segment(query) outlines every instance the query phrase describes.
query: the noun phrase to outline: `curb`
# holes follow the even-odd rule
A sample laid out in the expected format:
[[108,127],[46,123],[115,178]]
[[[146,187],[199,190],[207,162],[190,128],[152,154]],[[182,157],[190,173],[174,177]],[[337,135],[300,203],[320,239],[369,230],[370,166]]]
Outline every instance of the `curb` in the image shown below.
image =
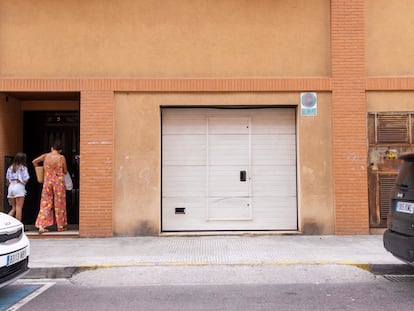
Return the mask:
[[344,262],[298,262],[272,262],[268,263],[258,262],[222,263],[198,262],[181,262],[159,263],[143,263],[121,264],[110,264],[88,265],[61,267],[40,267],[30,268],[29,272],[22,278],[27,279],[69,279],[76,274],[85,271],[109,268],[134,267],[160,267],[189,266],[206,266],[210,265],[243,266],[254,266],[277,265],[283,266],[296,265],[344,265],[353,266],[367,271],[375,275],[414,275],[414,268],[405,264],[372,264],[366,263]]
[[72,277],[75,273],[79,272],[79,268],[77,267],[52,267],[50,268],[30,268],[29,272],[22,278],[27,279],[68,279]]

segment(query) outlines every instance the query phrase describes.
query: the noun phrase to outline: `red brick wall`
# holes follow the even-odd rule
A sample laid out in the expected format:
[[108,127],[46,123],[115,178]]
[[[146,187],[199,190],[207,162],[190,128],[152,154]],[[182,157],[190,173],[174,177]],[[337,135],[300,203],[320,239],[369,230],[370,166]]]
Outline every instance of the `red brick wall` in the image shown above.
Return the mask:
[[364,0],[331,0],[332,63],[332,92],[333,156],[334,200],[336,215],[336,221],[335,228],[336,234],[365,234],[369,233],[368,216],[367,161],[366,130],[365,61]]
[[79,235],[85,237],[110,237],[113,233],[112,211],[113,203],[113,170],[114,148],[114,96],[112,91],[82,91],[81,95],[80,114],[81,118],[80,135],[80,203]]
[[228,92],[249,91],[253,92],[274,91],[331,91],[331,86],[330,77],[260,78],[225,78],[221,79],[211,78],[191,78],[181,79],[177,78],[165,79],[57,79],[28,79],[0,78],[0,92],[21,91],[46,92],[51,91],[72,91],[74,92],[92,90],[103,91],[149,92]]

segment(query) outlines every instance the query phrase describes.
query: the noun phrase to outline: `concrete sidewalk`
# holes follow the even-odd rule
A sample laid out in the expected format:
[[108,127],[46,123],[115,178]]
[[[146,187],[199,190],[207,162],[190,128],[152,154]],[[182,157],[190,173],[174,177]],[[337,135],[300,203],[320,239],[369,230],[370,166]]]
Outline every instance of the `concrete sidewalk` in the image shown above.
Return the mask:
[[382,243],[382,235],[346,236],[306,236],[298,235],[246,236],[241,236],[141,237],[87,238],[69,238],[31,239],[30,272],[27,277],[70,277],[75,271],[99,267],[181,265],[272,265],[305,264],[342,264],[355,265],[367,268],[377,266],[405,265],[385,250]]

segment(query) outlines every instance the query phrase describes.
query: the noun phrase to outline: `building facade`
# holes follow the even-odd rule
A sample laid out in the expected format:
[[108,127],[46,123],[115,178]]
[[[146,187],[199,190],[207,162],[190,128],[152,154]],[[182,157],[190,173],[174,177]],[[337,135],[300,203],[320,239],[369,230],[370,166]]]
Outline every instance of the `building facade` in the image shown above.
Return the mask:
[[[79,237],[157,235],[165,233],[238,232],[289,232],[309,234],[367,234],[385,226],[387,207],[386,192],[398,169],[397,153],[410,150],[412,143],[411,113],[414,109],[414,65],[409,61],[414,49],[410,19],[414,4],[407,0],[301,0],[287,1],[191,0],[154,2],[147,0],[102,1],[0,0],[0,155],[4,161],[0,171],[4,175],[10,156],[23,149],[30,159],[47,150],[55,139],[61,140],[75,186],[67,198],[69,223],[79,226]],[[33,224],[37,213],[40,187],[32,177],[23,213],[25,225]]]

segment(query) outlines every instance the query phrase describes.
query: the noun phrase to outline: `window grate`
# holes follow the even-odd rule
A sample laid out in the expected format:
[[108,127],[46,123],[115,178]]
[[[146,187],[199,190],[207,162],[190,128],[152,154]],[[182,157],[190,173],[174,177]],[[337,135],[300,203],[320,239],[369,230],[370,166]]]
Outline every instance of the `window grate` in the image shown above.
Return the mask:
[[380,218],[383,219],[387,219],[388,214],[390,209],[390,196],[391,190],[395,183],[397,176],[397,174],[390,175],[390,174],[385,175],[380,173],[379,177],[379,181],[380,211]]
[[377,133],[378,143],[409,143],[409,123],[408,112],[403,114],[378,114]]

